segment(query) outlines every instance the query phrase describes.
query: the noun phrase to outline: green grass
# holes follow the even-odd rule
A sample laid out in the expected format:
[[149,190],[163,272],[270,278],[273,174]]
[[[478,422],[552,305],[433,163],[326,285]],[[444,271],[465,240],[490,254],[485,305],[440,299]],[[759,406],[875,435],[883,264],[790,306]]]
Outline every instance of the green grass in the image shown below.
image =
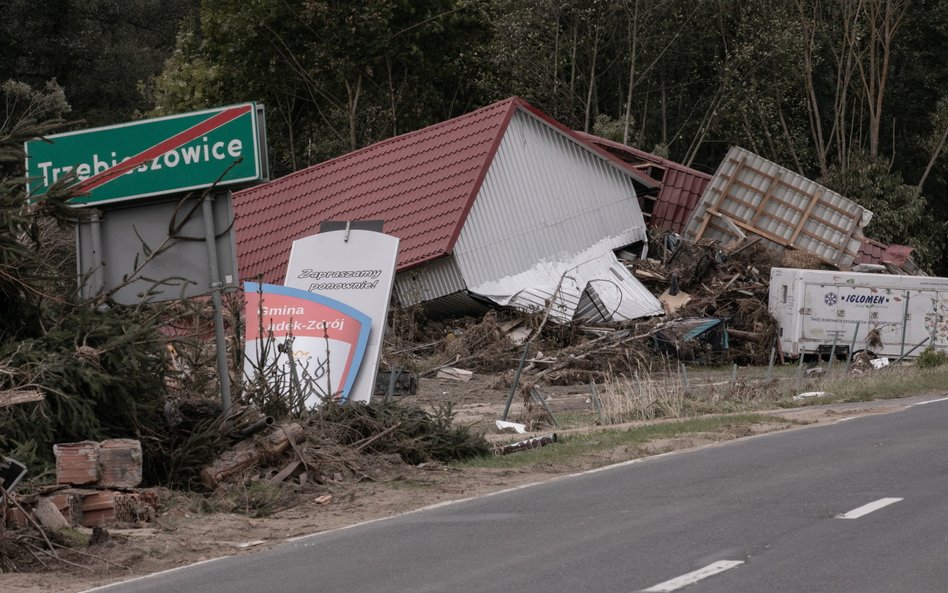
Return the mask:
[[859,377],[842,376],[831,376],[822,382],[818,390],[830,392],[830,396],[807,402],[809,404],[822,404],[834,402],[856,402],[895,398],[932,392],[948,390],[948,366],[931,368],[904,367],[887,369]]
[[540,448],[502,456],[484,457],[451,464],[456,467],[503,468],[513,468],[538,465],[550,465],[567,464],[571,461],[602,451],[645,444],[651,441],[705,433],[720,433],[723,429],[743,424],[790,423],[787,419],[761,414],[738,414],[740,415],[710,416],[663,422],[627,429],[609,428],[588,433],[558,436],[558,441],[554,444]]

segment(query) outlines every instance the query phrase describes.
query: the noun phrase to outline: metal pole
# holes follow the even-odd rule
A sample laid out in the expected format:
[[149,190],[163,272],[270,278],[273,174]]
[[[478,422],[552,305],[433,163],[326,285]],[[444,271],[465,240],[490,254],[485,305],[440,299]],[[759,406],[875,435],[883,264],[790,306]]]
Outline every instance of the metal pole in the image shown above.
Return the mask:
[[797,376],[797,386],[799,387],[802,382],[804,375],[804,367],[805,351],[805,347],[801,345],[800,349],[799,362]]
[[600,421],[604,420],[603,419],[603,410],[602,403],[599,396],[597,387],[595,382],[590,382],[590,389],[591,397],[594,409],[596,412]]
[[534,387],[531,392],[532,396],[539,402],[549,416],[554,426],[558,428],[559,425],[552,411],[549,407],[547,403],[540,393],[538,388]]
[[732,383],[736,383],[737,379],[737,363],[733,363],[732,368],[731,377],[731,381]]
[[213,210],[213,203],[214,197],[209,193],[204,196],[202,205],[205,228],[208,264],[211,282],[210,286],[214,313],[213,317],[215,334],[215,340],[217,355],[217,363],[221,395],[223,416],[229,414],[232,405],[228,364],[226,354],[226,342],[224,330],[221,293],[222,284],[220,280],[216,246],[216,237]]
[[385,401],[389,402],[393,396],[397,379],[400,374],[400,368],[394,365],[390,365],[390,374],[388,386],[386,393]]
[[766,381],[771,381],[775,359],[776,353],[776,348],[772,346],[771,350],[767,372]]
[[900,360],[905,357],[905,339],[907,327],[907,322],[910,299],[910,291],[906,291],[905,298],[905,304],[903,316],[903,323],[901,339]]
[[924,340],[916,345],[907,352],[900,356],[900,358],[896,360],[894,364],[899,364],[908,356],[917,349],[927,343],[930,339],[930,337],[926,337]]
[[530,345],[530,342],[527,342],[515,373],[510,392],[506,401],[504,411],[501,420],[506,422],[512,401],[512,400],[518,386],[521,374],[524,367]]
[[92,283],[92,287],[91,296],[98,296],[104,288],[103,272],[101,232],[101,217],[97,214],[93,214],[90,220],[90,230],[93,252],[94,250],[93,261],[94,266],[91,279]]
[[829,365],[830,370],[832,370],[834,364],[837,344],[838,343],[839,333],[838,331],[834,331],[834,338],[830,354]]
[[857,321],[857,323],[853,334],[851,343],[848,355],[848,363],[851,364],[853,357],[853,353],[861,321]]

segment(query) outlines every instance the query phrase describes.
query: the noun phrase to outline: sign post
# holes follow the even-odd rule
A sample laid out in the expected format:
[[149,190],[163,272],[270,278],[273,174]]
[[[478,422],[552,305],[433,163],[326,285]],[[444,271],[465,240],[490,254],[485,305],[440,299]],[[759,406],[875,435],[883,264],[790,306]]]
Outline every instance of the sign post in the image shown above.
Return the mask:
[[350,401],[369,402],[373,393],[389,303],[393,285],[398,252],[399,238],[379,232],[346,228],[301,238],[293,242],[285,282],[286,286],[307,291],[337,300],[367,315],[372,321],[364,360],[349,397]]
[[[55,183],[68,180],[71,206],[103,209],[88,222],[76,226],[77,258],[80,280],[92,281],[79,289],[88,298],[109,290],[115,302],[130,304],[144,300],[158,301],[210,293],[213,302],[215,337],[223,413],[230,413],[231,398],[221,300],[222,288],[235,285],[237,276],[233,235],[230,231],[230,188],[262,182],[268,178],[263,106],[250,103],[53,135],[25,143],[28,198],[41,198]],[[214,194],[207,191],[178,225],[173,223],[181,207],[194,198],[172,202],[194,190],[215,190],[228,190],[217,199],[227,207],[217,217],[228,226],[220,233],[215,220]],[[196,237],[204,236],[206,264],[204,270],[194,269],[195,260],[188,245],[201,245],[182,232],[200,210],[204,222]],[[159,250],[147,245],[146,237],[158,241]],[[139,267],[139,254],[146,260]]]

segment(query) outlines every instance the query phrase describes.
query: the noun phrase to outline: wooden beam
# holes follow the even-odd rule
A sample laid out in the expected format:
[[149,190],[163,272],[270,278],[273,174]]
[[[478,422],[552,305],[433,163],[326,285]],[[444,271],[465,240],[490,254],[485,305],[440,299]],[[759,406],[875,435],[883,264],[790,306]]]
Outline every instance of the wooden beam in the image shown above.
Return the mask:
[[750,221],[751,226],[756,226],[756,225],[766,206],[772,196],[774,188],[778,185],[782,174],[779,172],[775,175],[770,177],[770,182],[755,211],[755,212]]
[[813,195],[810,202],[801,217],[789,241],[788,245],[792,247],[816,205],[822,197],[823,191],[821,188],[818,192]]
[[727,195],[732,185],[736,180],[737,176],[745,165],[746,155],[738,161],[734,170],[728,179],[724,187],[713,204],[708,206],[704,214],[701,225],[693,241],[697,241],[701,239],[707,227],[710,217],[709,212],[716,211]]
[[[787,246],[787,240],[752,226],[747,223],[729,218],[730,223],[735,225],[757,235],[761,236],[781,245]],[[713,215],[722,217],[727,216],[715,211],[708,211]]]

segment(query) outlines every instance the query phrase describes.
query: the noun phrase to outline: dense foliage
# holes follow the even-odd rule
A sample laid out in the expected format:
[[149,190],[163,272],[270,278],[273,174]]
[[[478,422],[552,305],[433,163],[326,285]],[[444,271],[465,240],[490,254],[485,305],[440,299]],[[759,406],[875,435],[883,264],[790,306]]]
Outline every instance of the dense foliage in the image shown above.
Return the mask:
[[40,395],[43,401],[0,407],[0,452],[11,453],[35,470],[52,459],[52,445],[57,442],[124,437],[138,438],[141,425],[154,424],[160,410],[160,395],[163,389],[163,343],[158,333],[158,317],[144,310],[105,307],[75,299],[75,264],[71,254],[72,237],[67,225],[80,213],[65,206],[62,183],[31,205],[27,203],[22,169],[24,141],[57,129],[59,118],[69,111],[61,88],[51,83],[38,90],[23,83],[6,83],[0,91],[0,105],[6,118],[0,122],[0,287],[0,397]]
[[97,124],[250,100],[266,103],[273,174],[280,175],[516,94],[573,127],[605,135],[712,173],[731,144],[737,144],[825,183],[874,209],[878,215],[866,232],[882,240],[912,243],[922,263],[944,273],[948,212],[948,60],[948,0],[721,0],[716,2],[617,0],[277,0],[90,0],[60,0],[39,4],[16,0],[0,7],[0,45],[5,57],[0,76],[38,86],[55,78],[80,119]]

